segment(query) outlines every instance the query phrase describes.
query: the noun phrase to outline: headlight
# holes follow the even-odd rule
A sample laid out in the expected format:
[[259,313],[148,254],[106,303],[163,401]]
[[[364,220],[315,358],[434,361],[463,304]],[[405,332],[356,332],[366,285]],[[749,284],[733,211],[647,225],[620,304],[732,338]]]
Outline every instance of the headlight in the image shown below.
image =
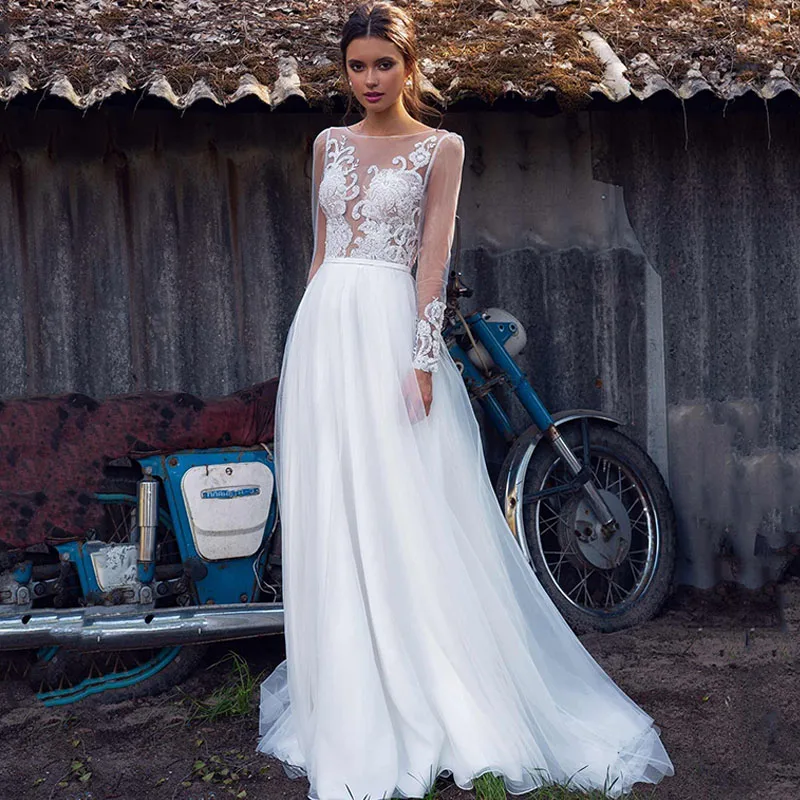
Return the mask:
[[[496,308],[488,308],[483,313],[484,317],[488,323],[513,326],[514,330],[511,336],[505,341],[504,349],[513,357],[520,353],[526,344],[527,338],[524,326],[514,315],[504,309]],[[483,362],[489,366],[494,366],[493,360],[481,342],[477,342],[477,348],[471,347],[467,353],[470,360],[476,367],[481,368]]]

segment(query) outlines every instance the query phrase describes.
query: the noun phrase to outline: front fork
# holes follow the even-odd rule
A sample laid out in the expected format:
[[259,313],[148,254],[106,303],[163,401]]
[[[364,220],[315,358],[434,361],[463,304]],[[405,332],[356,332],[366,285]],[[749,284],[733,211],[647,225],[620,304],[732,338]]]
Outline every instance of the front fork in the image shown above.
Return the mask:
[[[618,529],[615,519],[596,487],[589,466],[581,464],[558,431],[553,419],[527,380],[525,374],[505,349],[503,341],[511,334],[507,331],[501,336],[497,323],[488,323],[481,312],[475,312],[467,318],[461,317],[463,324],[475,332],[536,424],[545,435],[564,462],[582,491],[599,522],[604,540],[608,541]],[[477,370],[464,353],[460,358],[462,375],[473,390],[486,384],[485,376]],[[489,407],[490,416],[497,426],[509,439],[512,434],[511,423],[494,399],[495,407]],[[584,450],[588,453],[588,437],[584,427]]]
[[[604,540],[608,541],[617,530],[618,526],[613,515],[604,501],[595,485],[591,471],[588,465],[584,465],[580,462],[564,440],[555,425],[551,424],[545,431],[546,436],[556,451],[565,463],[577,482],[581,484],[581,488],[594,513],[600,522]],[[588,441],[583,444],[588,448]]]

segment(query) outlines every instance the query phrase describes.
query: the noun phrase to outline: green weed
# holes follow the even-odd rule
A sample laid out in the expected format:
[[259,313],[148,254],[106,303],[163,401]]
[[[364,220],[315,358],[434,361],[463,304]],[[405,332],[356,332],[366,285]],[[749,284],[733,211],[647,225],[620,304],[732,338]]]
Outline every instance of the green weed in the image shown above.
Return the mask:
[[506,800],[506,795],[505,784],[501,778],[491,773],[485,773],[474,780],[474,788],[477,800]]
[[228,655],[212,666],[230,661],[232,665],[228,679],[204,699],[200,700],[190,695],[185,695],[192,707],[191,718],[206,721],[214,721],[220,718],[240,716],[250,713],[255,705],[255,693],[264,677],[264,673],[253,674],[247,661],[232,650]]
[[[610,800],[609,791],[614,787],[614,781],[607,783],[604,788],[586,792],[576,788],[571,778],[565,783],[545,782],[545,779],[539,778],[540,788],[520,797],[520,800]],[[476,800],[517,800],[513,795],[507,795],[503,779],[491,773],[485,773],[474,779],[474,789]],[[424,786],[433,787],[428,789],[423,800],[437,800],[439,796],[438,786],[433,786],[433,775]],[[644,796],[635,792],[625,795],[617,800],[644,800]],[[346,787],[351,800],[373,800],[368,794],[359,799],[354,797],[350,789]],[[653,798],[655,791],[655,786],[646,797]],[[393,800],[384,796],[377,800]]]

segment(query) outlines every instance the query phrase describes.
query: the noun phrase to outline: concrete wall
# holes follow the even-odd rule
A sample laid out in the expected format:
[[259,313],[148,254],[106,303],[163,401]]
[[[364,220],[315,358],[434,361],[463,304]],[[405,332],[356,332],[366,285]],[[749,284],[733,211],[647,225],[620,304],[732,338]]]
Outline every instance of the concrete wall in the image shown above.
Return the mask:
[[[680,521],[679,580],[705,587],[727,577],[755,586],[776,575],[785,558],[754,554],[755,539],[779,549],[798,528],[797,453],[800,411],[790,385],[796,374],[800,201],[789,189],[798,185],[798,144],[789,135],[790,115],[772,119],[768,149],[762,113],[688,111],[688,149],[681,111],[647,106],[542,118],[524,112],[451,114],[445,125],[465,136],[467,154],[461,203],[463,270],[476,304],[506,307],[526,324],[530,343],[519,360],[552,410],[586,405],[619,414],[669,477]],[[0,396],[82,391],[97,396],[151,387],[218,395],[278,373],[286,330],[302,293],[310,255],[309,152],[315,132],[339,121],[319,114],[213,113],[103,108],[80,117],[76,112],[9,107],[0,119]],[[490,459],[503,456],[490,436]]]

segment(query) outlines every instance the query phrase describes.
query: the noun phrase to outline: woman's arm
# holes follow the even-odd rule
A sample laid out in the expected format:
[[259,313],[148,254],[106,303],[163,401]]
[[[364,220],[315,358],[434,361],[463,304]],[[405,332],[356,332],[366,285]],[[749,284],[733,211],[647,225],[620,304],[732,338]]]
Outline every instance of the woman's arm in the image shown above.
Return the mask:
[[314,141],[312,167],[312,222],[314,233],[314,246],[311,264],[307,276],[306,285],[308,285],[324,259],[326,234],[326,218],[324,213],[319,207],[319,188],[324,168],[327,142],[330,129],[328,128],[319,133]]
[[445,292],[464,158],[464,142],[457,134],[447,133],[438,144],[426,177],[426,196],[420,241],[416,278],[417,308],[416,332],[413,356],[413,366],[420,371],[435,372],[438,368],[442,324],[445,307]]

